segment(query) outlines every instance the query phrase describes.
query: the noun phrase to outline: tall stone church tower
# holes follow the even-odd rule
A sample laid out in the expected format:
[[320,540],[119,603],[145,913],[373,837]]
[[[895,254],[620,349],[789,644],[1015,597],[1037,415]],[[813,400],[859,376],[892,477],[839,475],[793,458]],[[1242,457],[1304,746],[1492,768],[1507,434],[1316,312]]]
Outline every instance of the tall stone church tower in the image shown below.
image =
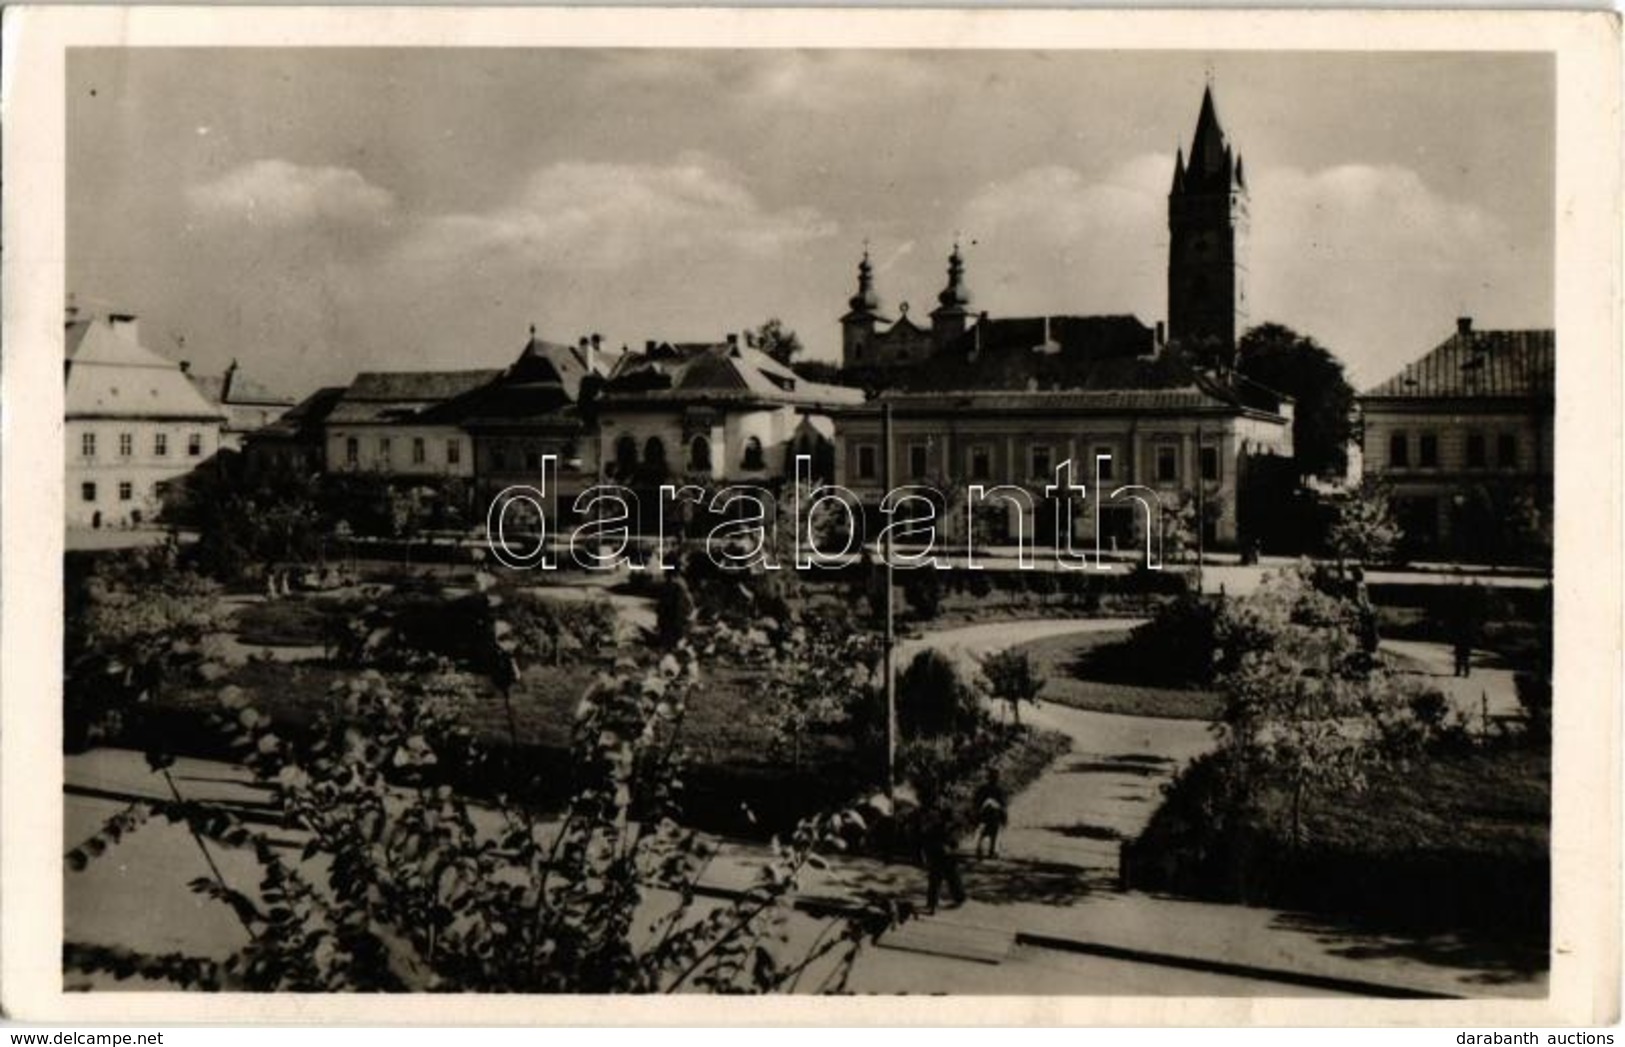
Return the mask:
[[1209,367],[1228,368],[1234,364],[1237,340],[1246,327],[1248,302],[1246,255],[1249,221],[1247,187],[1242,159],[1225,139],[1209,85],[1204,94],[1188,163],[1182,151],[1178,152],[1169,199],[1170,248],[1168,274],[1168,316],[1170,340],[1185,348],[1196,360]]

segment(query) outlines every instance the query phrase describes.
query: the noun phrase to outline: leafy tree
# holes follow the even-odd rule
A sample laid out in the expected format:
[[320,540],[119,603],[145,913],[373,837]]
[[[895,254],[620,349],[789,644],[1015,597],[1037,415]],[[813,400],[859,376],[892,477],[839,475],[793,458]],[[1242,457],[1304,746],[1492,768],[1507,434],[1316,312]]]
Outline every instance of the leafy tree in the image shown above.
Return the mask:
[[796,333],[784,325],[782,321],[776,317],[768,320],[754,331],[747,334],[747,343],[761,350],[780,363],[789,366],[797,355],[803,351],[803,346]]
[[988,682],[991,695],[1008,703],[1014,724],[1020,725],[1020,707],[1023,702],[1034,702],[1047,681],[1036,669],[1028,652],[1019,648],[1009,648],[990,655],[982,661],[981,670]]
[[900,675],[896,689],[897,712],[900,735],[906,739],[939,737],[973,731],[984,718],[974,689],[961,680],[955,664],[948,656],[932,647],[918,652]]
[[1356,603],[1317,588],[1305,567],[1268,574],[1256,593],[1224,603],[1215,629],[1224,670],[1218,681],[1225,702],[1216,726],[1222,764],[1228,768],[1237,794],[1255,801],[1271,785],[1285,791],[1289,834],[1295,846],[1303,842],[1304,809],[1327,792],[1362,789],[1368,766],[1385,757],[1395,736],[1412,722],[1410,695],[1363,651]]
[[1384,562],[1391,558],[1402,536],[1386,486],[1374,478],[1366,478],[1359,487],[1338,496],[1334,502],[1334,519],[1329,529],[1327,539],[1330,550],[1339,560],[1363,564]]
[[1238,344],[1238,370],[1244,377],[1294,399],[1293,435],[1295,455],[1302,475],[1341,476],[1347,465],[1346,445],[1352,433],[1351,415],[1354,403],[1354,391],[1337,356],[1311,338],[1277,323],[1264,323],[1247,331]]
[[876,672],[880,659],[880,638],[870,631],[854,629],[846,616],[827,610],[809,614],[776,637],[765,687],[766,707],[775,738],[775,747],[788,753],[793,770],[800,771],[807,739],[816,732],[839,729],[858,736],[859,748],[869,752],[883,742],[884,725],[880,722]]

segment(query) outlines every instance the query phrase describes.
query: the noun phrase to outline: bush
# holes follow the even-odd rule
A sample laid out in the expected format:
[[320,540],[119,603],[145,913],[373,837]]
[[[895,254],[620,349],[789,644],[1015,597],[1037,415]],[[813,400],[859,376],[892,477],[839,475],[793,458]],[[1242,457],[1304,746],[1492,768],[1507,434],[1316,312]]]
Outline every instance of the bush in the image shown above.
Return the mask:
[[961,681],[954,663],[944,654],[932,647],[919,652],[899,677],[896,691],[897,713],[900,733],[904,739],[935,738],[973,730],[985,716],[979,705],[974,690]]
[[656,601],[656,642],[663,647],[673,647],[688,636],[695,612],[695,604],[686,581],[680,576],[669,579],[660,589]]
[[942,596],[942,582],[936,569],[931,567],[911,569],[907,574],[903,584],[904,597],[914,615],[921,620],[935,619],[940,612]]
[[1141,685],[1184,688],[1210,687],[1215,679],[1217,650],[1216,627],[1219,606],[1199,596],[1184,594],[1161,606],[1152,620],[1134,629],[1122,643],[1099,648],[1090,655],[1088,667],[1091,675],[1108,680],[1117,680]]
[[1552,685],[1548,677],[1532,673],[1517,673],[1514,678],[1518,702],[1524,714],[1526,737],[1537,746],[1550,746],[1552,734]]

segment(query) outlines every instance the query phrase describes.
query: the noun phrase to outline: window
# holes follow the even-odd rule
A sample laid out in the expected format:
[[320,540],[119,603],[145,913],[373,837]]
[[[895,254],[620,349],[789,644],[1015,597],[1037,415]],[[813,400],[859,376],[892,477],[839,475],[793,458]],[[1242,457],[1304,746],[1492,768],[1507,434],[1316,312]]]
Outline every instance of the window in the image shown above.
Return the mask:
[[703,435],[697,435],[692,438],[689,448],[689,470],[697,472],[709,472],[712,467],[711,444],[709,439]]
[[765,463],[761,441],[756,436],[751,436],[745,442],[742,460],[742,468],[749,470],[759,470],[765,468]]
[[1098,478],[1102,482],[1114,481],[1115,477],[1115,463],[1112,457],[1112,449],[1107,446],[1098,446],[1093,449]]
[[643,460],[651,475],[658,476],[663,476],[666,470],[666,455],[664,443],[659,437],[651,437],[646,440],[643,451]]
[[426,448],[425,441],[422,437],[417,437],[412,439],[412,462],[416,465],[421,465],[426,463]]
[[167,434],[161,432],[154,435],[154,455],[160,457],[166,457],[168,452],[168,447]]
[[1053,455],[1052,448],[1048,445],[1033,445],[1030,450],[1030,476],[1035,479],[1050,479],[1053,469]]
[[1510,433],[1502,433],[1497,436],[1497,450],[1496,455],[1498,468],[1516,468],[1518,464],[1518,451],[1516,434]]
[[857,447],[856,471],[859,479],[868,480],[875,480],[878,474],[877,451],[876,445],[871,444],[862,444]]
[[460,441],[454,438],[447,440],[446,449],[446,460],[448,464],[455,465],[460,463],[461,453],[461,448]]
[[359,443],[357,437],[348,437],[345,442],[345,454],[346,462],[351,468],[359,464]]
[[1389,466],[1399,468],[1409,467],[1409,445],[1407,435],[1403,433],[1392,433],[1389,439]]
[[1220,477],[1220,461],[1217,447],[1211,446],[1202,446],[1199,453],[1201,476],[1204,481],[1218,481]]
[[188,450],[187,452],[189,457],[200,457],[202,449],[202,435],[199,433],[192,433],[188,435]]
[[380,437],[378,443],[379,459],[379,463],[383,468],[387,468],[391,465],[392,441],[390,437]]
[[1174,482],[1178,479],[1177,456],[1177,449],[1170,445],[1163,445],[1156,448],[1156,477],[1159,482]]
[[86,458],[95,458],[97,449],[96,446],[96,434],[93,432],[84,432],[81,437],[81,455]]
[[133,435],[130,433],[121,433],[119,436],[119,455],[122,457],[131,457],[133,454]]
[[132,500],[133,494],[133,486],[131,482],[123,481],[118,484],[118,495],[119,501],[124,502]]
[[81,484],[81,496],[83,501],[89,503],[94,503],[97,499],[97,485],[93,482],[86,482]]
[[1419,438],[1419,466],[1423,468],[1438,468],[1438,439],[1435,433],[1422,433]]
[[990,479],[992,474],[991,459],[991,448],[986,445],[977,445],[972,447],[969,454],[970,460],[969,471],[971,480],[985,480]]
[[617,441],[615,454],[617,475],[622,478],[630,477],[636,470],[638,461],[638,453],[636,440],[630,435],[623,435]]
[[908,446],[909,478],[914,479],[919,479],[927,476],[929,469],[929,446],[923,443],[915,443]]
[[1466,440],[1466,467],[1470,469],[1482,469],[1487,465],[1486,442],[1483,433],[1469,433]]

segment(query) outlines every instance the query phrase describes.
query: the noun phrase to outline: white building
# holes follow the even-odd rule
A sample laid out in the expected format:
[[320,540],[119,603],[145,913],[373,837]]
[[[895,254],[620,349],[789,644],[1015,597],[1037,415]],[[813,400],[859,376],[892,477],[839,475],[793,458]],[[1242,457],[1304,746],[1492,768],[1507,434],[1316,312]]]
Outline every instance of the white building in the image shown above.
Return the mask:
[[501,375],[500,369],[428,372],[365,372],[358,374],[328,414],[325,424],[325,462],[328,473],[371,473],[394,477],[472,477],[474,470],[473,439],[454,421],[421,418],[431,409],[488,384]]
[[197,390],[178,364],[140,345],[136,317],[128,314],[89,316],[70,311],[66,333],[66,381],[65,404],[67,526],[99,528],[133,526],[152,521],[161,506],[163,486],[215,457],[226,413]]
[[704,485],[741,484],[773,485],[793,475],[792,453],[803,451],[833,463],[834,426],[829,411],[863,403],[862,390],[808,381],[758,349],[740,346],[732,335],[726,344],[657,346],[621,362],[597,403],[601,460],[606,477],[624,484],[661,483],[672,477]]

